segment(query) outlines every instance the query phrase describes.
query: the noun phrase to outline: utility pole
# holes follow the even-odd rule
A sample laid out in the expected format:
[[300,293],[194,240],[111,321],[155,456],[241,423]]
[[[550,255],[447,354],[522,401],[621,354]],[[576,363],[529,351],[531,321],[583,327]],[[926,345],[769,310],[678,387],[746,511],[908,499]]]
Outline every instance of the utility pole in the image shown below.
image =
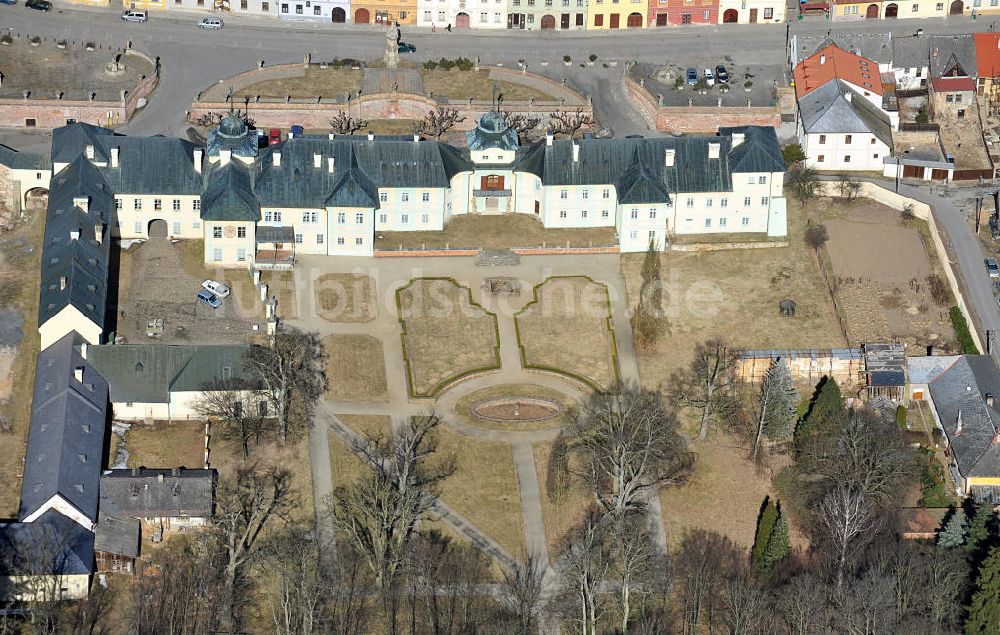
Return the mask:
[[976,198],[976,234],[979,235],[981,226],[981,211],[983,198],[981,194]]

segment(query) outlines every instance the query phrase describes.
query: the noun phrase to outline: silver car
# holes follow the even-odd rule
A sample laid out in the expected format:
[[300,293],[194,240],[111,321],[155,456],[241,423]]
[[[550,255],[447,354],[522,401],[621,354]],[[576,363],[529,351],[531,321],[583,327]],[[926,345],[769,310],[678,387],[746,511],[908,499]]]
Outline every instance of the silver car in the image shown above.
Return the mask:
[[197,27],[204,29],[212,29],[217,30],[223,28],[224,24],[223,20],[221,18],[211,17],[207,17],[200,20]]

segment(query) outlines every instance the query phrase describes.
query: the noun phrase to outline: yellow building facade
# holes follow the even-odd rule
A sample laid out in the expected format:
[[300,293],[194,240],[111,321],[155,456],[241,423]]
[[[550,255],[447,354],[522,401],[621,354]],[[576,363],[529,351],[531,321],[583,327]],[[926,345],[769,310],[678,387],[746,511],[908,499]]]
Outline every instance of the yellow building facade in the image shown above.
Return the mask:
[[397,22],[401,25],[415,25],[417,21],[417,5],[416,0],[381,0],[376,2],[360,2],[351,4],[352,22],[358,24],[382,24],[389,25]]
[[599,30],[637,28],[644,28],[646,23],[646,17],[648,10],[648,2],[644,0],[589,0],[587,4],[587,20],[586,29],[591,30]]

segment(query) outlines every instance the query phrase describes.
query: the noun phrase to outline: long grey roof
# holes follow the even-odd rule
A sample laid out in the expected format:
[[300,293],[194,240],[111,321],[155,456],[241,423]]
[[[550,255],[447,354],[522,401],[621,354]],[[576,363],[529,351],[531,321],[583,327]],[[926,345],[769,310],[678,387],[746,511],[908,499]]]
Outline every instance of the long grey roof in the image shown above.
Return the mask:
[[[803,127],[806,133],[871,133],[888,146],[892,146],[892,128],[888,116],[847,84],[840,80],[832,80],[798,100]],[[851,94],[850,102],[844,95]]]
[[261,220],[260,204],[253,192],[250,169],[237,160],[232,160],[223,165],[216,164],[211,167],[206,182],[205,189],[201,196],[201,219],[211,221],[245,221],[256,222]]
[[95,530],[94,550],[134,558],[138,557],[141,532],[140,520],[121,516],[114,516],[101,511]]
[[[972,34],[960,34],[958,35],[936,35],[928,37],[930,61],[929,70],[931,77],[952,76],[961,76],[976,77],[977,73],[976,56],[974,40]],[[950,71],[957,67],[961,69],[957,74]]]
[[891,58],[891,41],[896,37],[891,33],[839,33],[835,35],[815,37],[797,35],[797,50],[799,59],[793,61],[793,67],[803,60],[829,45],[833,44],[844,50],[879,63],[889,63]]
[[99,138],[106,153],[110,154],[112,146],[119,148],[119,168],[109,166],[99,168],[115,194],[143,194],[166,193],[182,195],[197,195],[201,192],[202,180],[194,165],[194,151],[197,146],[189,141],[177,138],[159,136],[149,137],[105,136]]
[[730,151],[729,161],[731,170],[738,173],[752,173],[785,172],[786,166],[775,129],[769,126],[741,126],[737,127],[719,127],[719,135],[732,138],[734,134],[744,134],[744,141]]
[[[36,511],[53,496],[60,495],[90,520],[97,520],[98,485],[107,423],[108,382],[77,350],[75,333],[70,333],[38,354],[20,502],[19,518],[23,519]],[[75,374],[78,368],[82,368],[82,381],[77,381]]]
[[46,170],[51,168],[51,163],[48,158],[43,155],[21,152],[7,146],[0,144],[0,164],[4,165],[11,169],[40,170]]
[[1000,415],[996,409],[987,405],[985,397],[990,394],[1000,397],[1000,373],[993,358],[988,355],[966,355],[960,357],[945,371],[937,375],[928,385],[935,409],[947,436],[949,445],[961,474],[967,478],[975,476],[1000,477],[1000,443],[997,438]]
[[949,356],[912,356],[907,358],[907,375],[910,384],[927,384],[954,364],[960,357],[956,355]]
[[102,512],[106,513],[140,518],[145,517],[211,517],[214,511],[214,497],[217,472],[213,469],[135,469],[106,470],[100,478],[100,500]]
[[111,402],[156,403],[168,403],[170,392],[190,392],[202,390],[207,384],[224,380],[239,381],[245,379],[244,359],[251,347],[244,345],[177,345],[137,344],[89,347],[88,359],[108,379]]
[[49,510],[33,522],[29,523],[20,522],[0,525],[0,552],[8,557],[0,559],[0,575],[42,575],[49,574],[72,575],[88,575],[94,572],[94,534],[71,519],[54,510]]
[[921,68],[928,67],[930,51],[930,40],[927,36],[919,35],[894,35],[891,41],[892,47],[892,62],[894,67],[898,68],[917,67]]
[[76,123],[54,129],[53,134],[50,159],[54,163],[70,163],[79,155],[85,153],[87,145],[94,146],[95,152],[95,161],[104,163],[109,161],[109,155],[104,148],[105,142],[114,143],[104,137],[122,137],[109,129],[84,123]]

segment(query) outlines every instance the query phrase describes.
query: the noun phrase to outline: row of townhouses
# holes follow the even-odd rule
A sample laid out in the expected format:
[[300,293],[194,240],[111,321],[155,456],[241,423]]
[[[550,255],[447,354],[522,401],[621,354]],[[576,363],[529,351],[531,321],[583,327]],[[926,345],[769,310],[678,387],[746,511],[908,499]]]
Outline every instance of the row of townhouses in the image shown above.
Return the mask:
[[[122,0],[124,6],[159,11],[163,10],[216,12],[335,23],[412,25],[424,27],[470,29],[536,29],[557,30],[580,29],[617,29],[728,23],[776,23],[785,21],[786,3],[776,0],[353,0]],[[111,0],[65,0],[70,3],[109,6]]]

